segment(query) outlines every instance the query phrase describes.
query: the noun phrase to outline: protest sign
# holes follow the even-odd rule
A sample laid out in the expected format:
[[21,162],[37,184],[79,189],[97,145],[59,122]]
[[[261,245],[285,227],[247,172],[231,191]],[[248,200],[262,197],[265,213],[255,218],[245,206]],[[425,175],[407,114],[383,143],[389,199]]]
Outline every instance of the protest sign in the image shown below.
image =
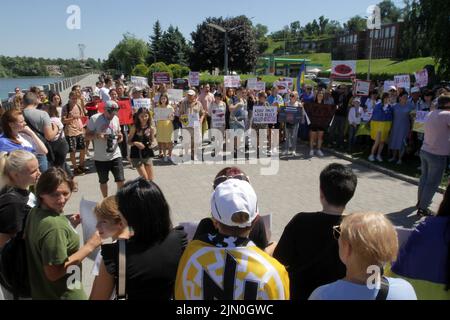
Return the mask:
[[420,71],[415,73],[416,85],[417,85],[421,88],[426,87],[428,86],[428,82],[429,78],[428,77],[428,73],[427,69],[424,69]]
[[389,92],[389,91],[392,86],[396,87],[396,85],[395,81],[391,80],[386,80],[385,82],[384,80],[384,85],[383,92]]
[[184,115],[180,116],[180,121],[182,124],[183,128],[196,128],[200,127],[200,121],[199,114],[197,113],[192,113],[194,114]]
[[183,90],[177,89],[168,89],[168,91],[169,101],[172,103],[177,103],[183,100]]
[[251,90],[260,91],[265,91],[266,87],[266,83],[265,82],[259,81],[255,78],[253,79],[249,79],[247,82],[247,89]]
[[395,86],[398,88],[405,88],[408,92],[410,89],[410,76],[408,75],[399,75],[394,77]]
[[415,120],[413,128],[413,131],[421,133],[424,133],[425,127],[425,125],[428,119],[429,112],[427,111],[417,111],[416,113]]
[[313,127],[323,128],[325,130],[328,128],[336,112],[336,105],[331,105],[312,103],[305,103],[304,105],[305,111]]
[[294,78],[286,77],[282,80],[288,83],[289,90],[290,89],[292,90],[294,87]]
[[134,123],[133,118],[131,105],[131,101],[129,99],[126,99],[118,101],[119,109],[120,107],[118,114],[120,125],[130,125]]
[[225,111],[217,110],[213,110],[213,111],[211,114],[211,120],[212,128],[216,128],[219,129],[225,128]]
[[[96,231],[97,219],[94,213],[94,209],[97,204],[96,202],[88,201],[82,198],[80,205],[80,210],[81,222],[83,233],[83,239],[85,244],[93,236]],[[95,261],[99,248],[98,248],[88,256],[91,260]]]
[[253,123],[256,124],[273,124],[277,123],[277,113],[278,107],[255,106],[254,106],[253,109]]
[[198,72],[189,72],[189,85],[192,86],[199,86],[200,84],[200,73]]
[[151,99],[134,99],[133,102],[133,110],[137,111],[138,110],[142,108],[146,108],[144,109],[150,110],[152,104]]
[[278,93],[280,94],[284,94],[288,93],[289,89],[289,83],[286,81],[278,81],[277,83],[276,81],[274,85],[278,88]]
[[169,73],[165,72],[156,72],[154,73],[153,74],[153,83],[156,84],[170,84],[171,82],[171,78]]
[[332,61],[332,67],[331,78],[336,79],[351,79],[352,77],[356,77],[356,61],[352,60],[349,60],[345,61]]
[[130,78],[133,87],[138,88],[144,89],[144,88],[148,87],[148,79],[145,77],[140,77],[132,76],[131,79]]
[[355,89],[356,96],[369,96],[371,82],[369,81],[356,80]]
[[301,109],[296,107],[281,107],[279,111],[278,120],[281,124],[282,123],[296,124],[301,122],[303,117],[303,114]]
[[240,81],[240,76],[224,76],[224,87],[229,88],[239,88],[241,84]]
[[184,79],[178,78],[173,80],[173,87],[174,89],[187,90],[185,91],[189,90],[190,84],[189,86],[189,81],[188,79]]
[[161,108],[157,107],[159,108],[154,108],[154,121],[161,121],[170,120],[170,116],[172,115],[173,111],[172,109],[166,108]]

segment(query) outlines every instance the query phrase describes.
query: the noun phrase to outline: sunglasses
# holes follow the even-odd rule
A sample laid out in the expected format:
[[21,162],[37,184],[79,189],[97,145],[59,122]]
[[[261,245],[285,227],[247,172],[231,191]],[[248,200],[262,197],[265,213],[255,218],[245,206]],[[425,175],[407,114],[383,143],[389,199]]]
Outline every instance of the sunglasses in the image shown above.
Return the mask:
[[335,240],[338,240],[339,239],[341,234],[341,230],[340,225],[337,225],[333,227],[333,236]]
[[213,187],[214,191],[217,187],[217,186],[226,181],[230,179],[235,179],[248,182],[250,184],[249,177],[244,174],[237,174],[239,175],[225,176],[220,176],[215,179],[213,185]]

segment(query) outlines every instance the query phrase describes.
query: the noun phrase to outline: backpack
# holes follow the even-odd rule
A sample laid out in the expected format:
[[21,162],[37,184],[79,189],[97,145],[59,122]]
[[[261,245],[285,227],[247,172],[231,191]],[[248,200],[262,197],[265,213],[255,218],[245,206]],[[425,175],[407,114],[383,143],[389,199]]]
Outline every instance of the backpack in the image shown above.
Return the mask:
[[53,163],[55,160],[55,155],[51,142],[50,142],[45,138],[44,134],[35,128],[25,116],[24,117],[25,121],[27,125],[38,137],[44,144],[48,151],[47,156],[47,158],[50,163]]
[[19,298],[31,298],[31,293],[26,252],[26,243],[24,229],[6,243],[0,252],[0,284],[13,294],[15,301]]

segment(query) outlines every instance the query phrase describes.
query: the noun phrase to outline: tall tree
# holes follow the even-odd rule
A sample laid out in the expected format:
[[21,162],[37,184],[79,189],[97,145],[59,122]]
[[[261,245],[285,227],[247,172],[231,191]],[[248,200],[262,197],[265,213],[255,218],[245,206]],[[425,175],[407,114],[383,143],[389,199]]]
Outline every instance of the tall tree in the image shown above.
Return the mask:
[[265,38],[268,32],[268,27],[266,25],[258,24],[254,27],[255,36],[257,40],[262,40],[260,39]]
[[189,48],[184,37],[177,27],[175,29],[171,24],[167,31],[162,35],[159,46],[159,57],[158,61],[162,61],[168,65],[173,64],[187,65],[189,57]]
[[160,60],[161,56],[161,42],[163,34],[162,28],[159,20],[157,20],[154,25],[153,28],[153,34],[150,38],[149,47],[151,56],[148,58],[150,59],[149,64]]
[[351,18],[350,18],[348,22],[344,24],[344,27],[345,31],[350,32],[357,32],[364,31],[367,27],[367,20],[358,15]]
[[398,21],[402,14],[402,10],[395,5],[391,0],[384,0],[377,5],[380,9],[382,23],[393,23]]
[[123,39],[112,51],[109,55],[106,65],[108,68],[112,68],[127,73],[125,74],[130,74],[134,67],[139,64],[145,63],[148,56],[148,49],[147,44],[142,40],[138,39],[133,35],[128,33],[123,35]]
[[328,25],[329,21],[329,19],[325,18],[323,15],[319,17],[319,21],[320,35],[322,35],[326,33],[326,29]]

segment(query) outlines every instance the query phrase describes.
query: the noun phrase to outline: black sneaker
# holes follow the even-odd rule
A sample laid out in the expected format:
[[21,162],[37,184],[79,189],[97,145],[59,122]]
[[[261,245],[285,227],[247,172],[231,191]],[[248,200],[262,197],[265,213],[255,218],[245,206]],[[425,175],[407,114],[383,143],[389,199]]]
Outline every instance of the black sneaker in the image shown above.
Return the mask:
[[430,217],[434,215],[429,211],[430,210],[425,209],[418,209],[417,214],[418,216],[423,217]]

